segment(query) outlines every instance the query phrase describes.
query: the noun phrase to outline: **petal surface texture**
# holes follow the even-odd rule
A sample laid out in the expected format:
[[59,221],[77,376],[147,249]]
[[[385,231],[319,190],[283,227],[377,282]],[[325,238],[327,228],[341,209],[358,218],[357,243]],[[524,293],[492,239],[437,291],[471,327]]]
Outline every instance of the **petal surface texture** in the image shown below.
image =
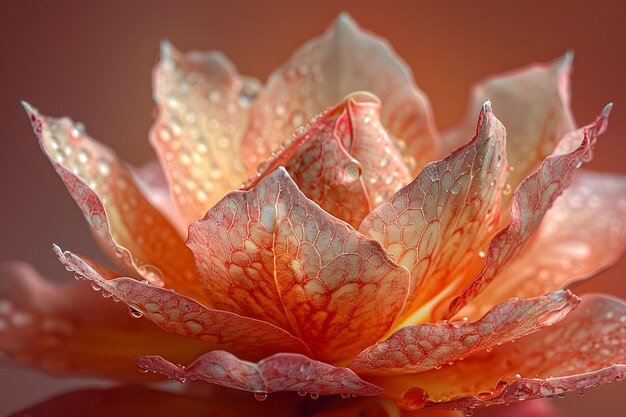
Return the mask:
[[164,42],[161,49],[161,60],[154,72],[153,79],[155,99],[159,108],[159,116],[151,132],[151,141],[166,172],[174,202],[188,224],[203,217],[207,210],[231,190],[239,187],[247,175],[239,155],[241,139],[247,124],[249,103],[258,88],[258,81],[240,76],[232,64],[220,52],[194,52],[183,54],[175,49],[170,43]]
[[371,91],[381,98],[383,104],[382,123],[394,137],[398,139],[397,146],[405,150],[411,170],[422,166],[434,156],[436,147],[436,135],[429,102],[424,94],[416,87],[410,70],[385,41],[360,29],[348,15],[342,14],[326,34],[309,42],[293,54],[285,64],[270,76],[267,86],[252,106],[250,114],[250,127],[243,140],[244,162],[252,172],[257,164],[267,159],[276,148],[309,118],[340,101],[347,95],[353,92],[363,90]]
[[507,169],[505,157],[505,129],[494,116],[488,101],[481,112],[475,136],[471,141],[443,160],[428,164],[416,179],[373,210],[362,222],[359,231],[378,240],[397,263],[406,267],[412,273],[409,294],[402,318],[412,323],[430,321],[432,307],[437,302],[450,297],[451,291],[475,277],[469,273],[484,261],[479,255],[489,242],[499,221],[499,206]]
[[155,284],[170,287],[183,294],[203,299],[204,295],[199,286],[192,255],[175,229],[158,210],[153,207],[141,192],[132,175],[112,151],[89,137],[81,126],[66,118],[57,119],[44,116],[37,109],[25,104],[33,129],[39,140],[39,144],[81,209],[96,238],[106,251],[113,259],[132,273],[139,275]]
[[349,367],[359,374],[366,373],[380,374],[413,373],[432,369],[466,357],[472,354],[518,338],[552,325],[563,319],[574,310],[580,300],[568,291],[559,291],[554,293],[527,300],[512,299],[497,306],[475,323],[465,320],[443,323],[432,323],[406,326],[398,330],[388,339],[365,350],[355,358]]
[[249,188],[255,185],[265,176],[280,166],[284,166],[301,191],[332,215],[349,223],[356,228],[374,205],[387,198],[411,180],[410,173],[398,151],[380,123],[380,101],[367,93],[358,93],[349,96],[339,104],[314,118],[307,127],[298,129],[292,138],[282,145],[273,158],[261,164],[259,170],[244,187]]
[[130,317],[126,307],[102,298],[87,285],[72,282],[65,284],[55,283],[40,276],[30,265],[18,262],[7,262],[0,265],[0,351],[16,362],[39,368],[48,372],[66,375],[94,375],[123,380],[147,380],[151,377],[136,371],[135,358],[148,352],[171,356],[172,360],[187,362],[206,350],[206,344],[191,340],[184,340],[164,332],[145,320],[136,320]]
[[350,369],[337,367],[321,362],[312,360],[305,356],[296,354],[277,354],[255,363],[244,361],[225,351],[213,351],[202,356],[186,367],[173,364],[159,356],[140,357],[137,362],[140,368],[159,373],[180,381],[193,380],[200,380],[232,388],[263,394],[284,391],[295,391],[321,395],[351,394],[360,396],[381,395],[383,390],[361,379]]
[[330,362],[350,357],[375,342],[387,332],[404,304],[408,286],[408,270],[394,263],[378,242],[363,236],[347,224],[331,216],[303,195],[284,168],[280,167],[264,178],[252,190],[232,192],[208,212],[204,219],[193,224],[189,230],[188,244],[194,253],[202,283],[213,304],[218,308],[267,321],[289,330],[306,342],[316,358]]
[[458,316],[480,317],[494,305],[512,297],[528,298],[569,286],[576,281],[589,277],[610,266],[621,257],[626,246],[626,177],[580,170],[575,177],[572,184],[554,204],[552,208],[548,211],[535,235],[520,255],[506,268],[469,304],[460,312]]
[[591,159],[593,148],[598,138],[606,129],[611,106],[609,104],[595,122],[589,125],[569,133],[562,138],[551,156],[546,158],[538,171],[525,179],[514,193],[511,205],[510,224],[496,235],[489,245],[483,270],[475,280],[455,299],[450,308],[452,314],[457,312],[484,289],[503,269],[509,262],[517,257],[539,226],[543,218],[560,194],[569,187],[576,169]]
[[122,302],[139,314],[153,322],[168,333],[205,342],[208,349],[226,349],[248,359],[256,359],[279,352],[309,352],[302,342],[285,331],[265,322],[219,310],[209,309],[196,301],[167,289],[125,277],[118,277],[100,267],[89,263],[68,251],[63,252],[55,246],[57,255],[62,263],[81,277],[91,281],[110,297]]
[[555,146],[564,135],[576,128],[570,106],[570,77],[572,69],[573,54],[569,52],[550,64],[536,64],[505,74],[491,77],[476,86],[473,90],[466,120],[460,127],[444,135],[445,147],[451,150],[461,145],[472,131],[475,112],[486,99],[491,100],[497,115],[507,129],[507,159],[513,170],[509,173],[508,182],[514,190],[527,176],[531,174],[544,159],[551,154]]
[[584,296],[579,307],[564,320],[540,331],[482,353],[475,354],[450,366],[417,374],[390,377],[372,378],[372,382],[384,388],[388,396],[395,397],[402,404],[402,395],[412,397],[418,389],[427,397],[426,407],[449,409],[464,409],[517,402],[523,400],[560,395],[572,391],[576,392],[602,384],[622,379],[626,370],[626,354],[623,348],[626,342],[626,305],[622,300],[600,295]]

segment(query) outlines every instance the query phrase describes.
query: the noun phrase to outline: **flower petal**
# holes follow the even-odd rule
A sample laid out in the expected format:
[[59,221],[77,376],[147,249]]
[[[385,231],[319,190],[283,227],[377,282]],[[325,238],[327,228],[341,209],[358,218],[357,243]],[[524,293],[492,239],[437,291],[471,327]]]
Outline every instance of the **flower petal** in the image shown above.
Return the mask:
[[579,307],[563,321],[533,334],[495,348],[490,352],[478,353],[447,367],[418,374],[388,377],[372,378],[372,382],[384,388],[386,394],[399,400],[401,404],[403,395],[421,391],[427,400],[421,404],[431,408],[452,409],[482,407],[487,405],[506,404],[530,399],[563,394],[568,391],[578,391],[616,380],[620,380],[626,372],[626,353],[623,348],[626,343],[626,333],[624,325],[626,318],[626,304],[622,300],[600,295],[585,296]]
[[[497,234],[490,243],[483,271],[477,277],[450,306],[448,315],[456,313],[483,290],[503,269],[505,265],[517,256],[538,227],[545,214],[557,198],[570,184],[575,170],[591,158],[592,151],[599,135],[606,131],[607,119],[612,105],[608,104],[596,121],[589,125],[565,135],[558,144],[553,154],[545,159],[539,170],[524,180],[515,192],[512,201],[509,225]],[[440,309],[444,316],[447,305],[441,304]]]
[[167,289],[125,277],[115,278],[114,274],[86,261],[68,251],[63,252],[55,245],[55,251],[60,260],[68,269],[72,270],[81,278],[90,280],[102,290],[104,294],[124,303],[137,313],[149,319],[166,332],[206,342],[211,349],[220,348],[229,350],[245,357],[254,359],[278,352],[290,352],[307,353],[308,349],[302,342],[285,331],[265,322],[219,310],[209,309],[194,300]]
[[387,332],[404,304],[408,283],[408,271],[403,267],[396,265],[378,243],[358,233],[347,224],[333,217],[305,197],[283,168],[279,167],[249,191],[234,191],[208,212],[204,219],[190,225],[188,243],[194,254],[203,286],[217,308],[268,321],[290,330],[308,344],[316,357],[329,362],[349,357],[370,345]]
[[429,321],[431,306],[467,280],[469,273],[483,262],[478,253],[485,248],[499,221],[499,205],[507,169],[504,151],[505,145],[505,129],[494,116],[488,101],[481,112],[475,136],[470,142],[445,159],[429,164],[413,182],[398,191],[394,196],[377,207],[363,221],[358,231],[377,239],[399,264],[406,266],[411,273],[411,284],[409,294],[402,318],[411,323]]
[[251,108],[251,125],[243,140],[244,163],[251,172],[258,163],[266,160],[274,149],[309,118],[340,101],[348,94],[365,89],[381,97],[383,104],[382,122],[392,135],[400,140],[397,145],[401,148],[406,147],[406,153],[411,160],[409,164],[412,169],[418,168],[431,159],[436,150],[436,135],[429,102],[426,97],[415,85],[410,70],[385,41],[361,30],[347,14],[342,14],[326,34],[309,42],[296,52],[284,65],[271,75],[267,85]]
[[176,206],[188,224],[203,217],[207,210],[231,190],[238,188],[247,176],[240,157],[240,142],[247,125],[249,102],[259,87],[258,81],[240,76],[230,61],[219,52],[192,52],[184,55],[167,42],[163,42],[161,50],[161,61],[154,71],[153,82],[156,101],[160,112],[159,117],[151,131],[151,141],[165,169]]
[[386,340],[364,350],[347,366],[359,374],[368,373],[377,375],[420,372],[447,364],[472,354],[518,338],[552,325],[566,317],[576,308],[580,300],[568,291],[558,291],[554,293],[527,300],[512,299],[496,306],[477,322],[459,321],[405,326],[395,332]]
[[174,288],[180,293],[200,298],[204,297],[197,280],[192,255],[174,228],[145,198],[130,173],[111,150],[87,136],[82,127],[67,118],[54,119],[40,114],[38,110],[24,103],[35,133],[38,137],[40,146],[64,182],[70,193],[81,209],[94,234],[107,253],[122,266],[156,284]]
[[339,104],[314,118],[310,125],[297,131],[295,135],[281,146],[272,159],[259,165],[259,170],[243,187],[248,189],[257,184],[264,177],[283,165],[301,191],[332,215],[357,227],[372,208],[372,202],[377,204],[410,181],[410,173],[404,164],[400,155],[379,122],[380,104],[376,98],[365,93],[357,93],[349,96]]
[[473,128],[474,112],[488,98],[493,104],[498,117],[507,128],[507,157],[509,164],[515,169],[510,172],[508,181],[512,189],[516,188],[552,151],[562,137],[576,128],[570,106],[570,76],[572,68],[573,53],[569,52],[562,57],[548,64],[536,64],[505,74],[491,77],[476,86],[473,90],[466,120],[461,126],[444,135],[445,148],[451,150],[461,145]]
[[43,278],[29,265],[17,262],[0,263],[0,349],[8,358],[17,362],[37,367],[49,372],[68,374],[96,375],[125,380],[140,380],[153,379],[137,371],[135,357],[151,352],[166,355],[173,360],[187,362],[206,350],[206,344],[191,340],[183,340],[162,331],[146,321],[133,320],[123,306],[104,300],[86,285],[66,285],[54,283]]
[[122,386],[110,388],[85,389],[62,394],[11,415],[11,417],[64,417],[75,416],[108,417],[146,416],[155,417],[170,417],[180,415],[187,417],[257,416],[275,417],[280,416],[286,417],[297,408],[300,398],[296,396],[274,395],[262,404],[255,400],[253,396],[226,389],[216,390],[207,397],[202,397],[135,386]]
[[244,361],[225,351],[215,351],[204,354],[188,366],[175,365],[159,356],[145,356],[137,359],[139,368],[159,373],[180,381],[193,380],[200,380],[232,388],[258,393],[262,395],[283,391],[293,391],[304,392],[316,395],[329,395],[348,394],[361,396],[380,395],[384,391],[374,385],[364,381],[348,368],[335,367],[328,364],[310,359],[304,355],[286,353],[273,355],[256,363]]
[[574,282],[591,276],[616,262],[622,255],[626,246],[626,177],[583,171],[579,171],[575,177],[572,184],[554,204],[546,214],[533,238],[521,254],[514,260],[472,301],[458,314],[473,317],[479,317],[495,304],[514,296],[528,298],[569,286]]

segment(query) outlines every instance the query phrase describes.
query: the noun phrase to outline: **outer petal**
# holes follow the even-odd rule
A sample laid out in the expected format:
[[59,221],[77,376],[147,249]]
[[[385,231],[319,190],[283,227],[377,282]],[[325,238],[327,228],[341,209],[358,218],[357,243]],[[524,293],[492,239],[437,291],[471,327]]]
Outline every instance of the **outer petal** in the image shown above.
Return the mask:
[[67,118],[56,119],[43,116],[34,107],[24,104],[42,149],[51,162],[82,211],[97,239],[109,254],[122,265],[153,283],[174,288],[182,294],[203,298],[203,294],[199,289],[197,276],[195,272],[192,255],[174,228],[148,201],[134,182],[130,173],[111,150],[98,143],[85,134],[82,127]]
[[365,218],[358,230],[378,240],[393,257],[396,262],[407,267],[411,273],[411,284],[409,294],[402,318],[412,323],[429,320],[431,306],[443,297],[450,297],[449,293],[475,275],[468,274],[483,262],[479,255],[493,234],[499,219],[499,206],[507,169],[505,158],[505,129],[494,116],[488,101],[481,112],[475,137],[471,141],[444,160],[429,164],[413,182],[400,190],[391,198],[380,205]]
[[382,127],[379,120],[380,104],[376,98],[366,93],[352,94],[339,104],[313,119],[306,128],[299,129],[293,137],[283,144],[272,159],[261,164],[258,171],[244,187],[249,188],[257,184],[265,176],[280,166],[284,166],[298,187],[311,199],[332,215],[357,227],[372,208],[372,202],[377,204],[410,181],[410,174],[403,162],[401,156]]
[[558,291],[554,293],[527,300],[512,299],[495,307],[479,320],[471,323],[466,320],[446,323],[433,323],[418,325],[411,325],[401,328],[384,341],[364,350],[353,360],[349,367],[359,374],[367,373],[381,375],[386,374],[413,373],[435,368],[466,357],[472,354],[518,338],[552,325],[568,316],[576,307],[581,300],[568,291]]
[[177,361],[189,361],[206,350],[206,344],[191,340],[182,340],[164,332],[145,321],[132,320],[125,307],[104,300],[85,285],[61,285],[45,280],[29,265],[17,262],[0,264],[0,351],[7,355],[9,359],[57,373],[70,374],[88,374],[128,380],[142,380],[151,379],[136,370],[135,357],[151,352],[166,355]]
[[69,269],[74,271],[78,277],[90,280],[102,290],[103,294],[128,305],[137,315],[144,316],[169,333],[206,342],[210,349],[220,348],[229,350],[249,359],[254,359],[278,352],[309,352],[302,342],[285,331],[265,322],[224,311],[209,309],[197,302],[173,291],[125,277],[114,278],[113,274],[100,267],[87,263],[82,259],[68,251],[63,252],[55,245],[55,251],[61,262]]
[[135,416],[168,417],[181,415],[187,417],[221,417],[236,416],[297,417],[293,412],[298,409],[300,398],[296,396],[278,395],[270,397],[262,404],[255,400],[253,396],[225,389],[215,391],[206,398],[140,387],[122,386],[105,389],[87,389],[65,393],[11,415],[11,417],[68,417],[79,416],[102,417],[122,417]]
[[505,269],[470,303],[459,314],[478,318],[492,306],[514,296],[528,298],[568,286],[578,280],[591,276],[612,264],[621,257],[626,246],[626,177],[582,171],[576,175],[572,184],[555,203],[547,213],[535,235],[521,254]]
[[434,155],[436,135],[429,102],[423,93],[416,87],[409,69],[384,40],[364,32],[346,14],[342,14],[326,34],[307,43],[299,50],[279,69],[271,75],[266,88],[251,108],[251,125],[243,140],[244,162],[250,171],[260,162],[268,158],[273,150],[298,127],[304,124],[306,120],[338,102],[349,93],[361,90],[371,91],[383,99],[382,122],[393,135],[402,141],[398,143],[400,148],[405,147],[412,168],[420,167]]
[[404,304],[408,285],[408,273],[404,267],[396,265],[378,243],[361,235],[348,225],[326,213],[302,194],[283,168],[278,168],[250,191],[234,191],[210,210],[205,218],[190,227],[188,244],[194,253],[203,285],[216,307],[265,320],[291,330],[309,345],[317,357],[328,362],[348,357],[370,345],[387,332]]
[[551,153],[558,142],[565,134],[576,128],[570,106],[570,76],[572,68],[573,53],[569,52],[550,64],[537,64],[505,74],[492,77],[474,87],[466,120],[462,125],[451,132],[444,134],[444,146],[451,151],[462,144],[473,129],[474,112],[487,99],[491,100],[499,118],[507,128],[507,158],[513,170],[508,180],[513,190]]
[[151,141],[165,169],[176,206],[188,224],[203,217],[207,210],[231,190],[239,187],[247,176],[240,157],[240,141],[247,124],[249,102],[258,88],[258,81],[239,76],[232,64],[219,52],[198,53],[193,51],[185,56],[165,41],[161,50],[161,60],[154,72],[154,91],[160,114],[151,132]]
[[[480,292],[503,270],[504,266],[518,255],[538,227],[545,214],[557,198],[570,184],[575,170],[591,158],[592,151],[598,136],[606,130],[607,120],[611,108],[609,104],[594,123],[566,135],[559,143],[553,155],[547,157],[537,172],[527,178],[520,184],[513,197],[509,225],[497,234],[490,244],[484,268],[479,275],[450,306],[451,315],[457,312]],[[442,304],[440,309],[444,315],[447,306]]]
[[350,369],[337,367],[310,359],[305,356],[296,354],[277,354],[255,363],[244,361],[225,351],[214,351],[205,354],[188,366],[175,365],[159,356],[148,356],[137,359],[139,368],[163,374],[169,377],[183,382],[187,380],[200,380],[232,388],[263,394],[284,391],[294,391],[310,393],[314,395],[328,395],[347,394],[365,396],[382,394],[383,390],[362,380]]
[[414,398],[417,392],[421,392],[424,399],[421,404],[427,407],[450,409],[482,407],[488,405],[505,404],[530,399],[563,394],[568,391],[578,391],[616,380],[620,380],[626,372],[626,353],[624,349],[626,342],[626,305],[623,301],[605,296],[593,295],[583,298],[581,305],[565,320],[541,331],[495,348],[490,352],[479,353],[448,367],[419,374],[372,379],[372,382],[385,388],[387,395],[397,398],[402,404],[402,395]]

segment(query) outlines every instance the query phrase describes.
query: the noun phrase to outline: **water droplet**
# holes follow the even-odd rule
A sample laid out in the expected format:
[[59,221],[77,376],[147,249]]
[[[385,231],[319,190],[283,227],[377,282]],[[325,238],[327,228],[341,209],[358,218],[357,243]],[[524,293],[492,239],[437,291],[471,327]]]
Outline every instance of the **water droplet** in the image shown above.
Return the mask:
[[356,181],[361,177],[362,171],[360,164],[355,161],[351,161],[344,167],[346,174],[351,181]]
[[140,365],[137,365],[137,369],[142,373],[146,373],[150,370],[142,364],[138,364]]
[[481,250],[482,251],[479,251],[478,255],[480,258],[484,258],[486,257],[486,253],[485,252]]
[[266,400],[268,395],[267,394],[266,392],[256,392],[254,395],[256,400],[259,401],[264,401]]
[[584,396],[584,391],[582,390],[581,389],[578,393],[579,396]]
[[298,395],[301,397],[305,397],[308,393],[306,391],[300,390],[299,392],[298,390]]
[[512,190],[511,184],[507,183],[504,188],[503,190],[503,194],[506,195],[507,195],[511,194]]
[[465,411],[465,415],[469,417],[473,415],[474,413],[472,409],[468,409]]
[[130,316],[137,319],[142,317],[143,315],[143,313],[142,312],[137,310],[132,307],[129,306],[128,309]]
[[348,393],[342,393],[340,394],[342,399],[349,399],[351,395]]
[[413,387],[406,391],[402,396],[398,403],[399,406],[407,409],[408,410],[413,410],[421,408],[425,404],[427,399],[427,395],[425,391],[417,387]]
[[313,400],[317,400],[319,398],[319,394],[317,393],[312,393],[311,392],[310,397]]
[[92,282],[91,285],[93,290],[96,291],[100,291],[102,289],[96,282]]

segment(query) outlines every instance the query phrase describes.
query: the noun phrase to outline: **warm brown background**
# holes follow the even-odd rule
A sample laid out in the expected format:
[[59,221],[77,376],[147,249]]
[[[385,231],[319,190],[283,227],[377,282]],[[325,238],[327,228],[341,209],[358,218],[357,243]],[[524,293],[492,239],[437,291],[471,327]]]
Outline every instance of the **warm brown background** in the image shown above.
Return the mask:
[[[146,137],[153,116],[149,74],[158,54],[158,42],[166,37],[181,49],[222,49],[236,64],[241,72],[263,79],[302,42],[321,33],[340,11],[347,10],[361,25],[388,38],[413,69],[418,84],[430,96],[440,128],[449,126],[463,116],[470,84],[487,75],[534,62],[551,60],[571,48],[576,51],[573,91],[575,114],[580,125],[592,120],[609,100],[616,103],[608,132],[602,139],[590,168],[626,173],[626,90],[623,79],[626,74],[626,7],[619,1],[411,1],[325,1],[260,3],[222,0],[199,2],[178,1],[78,2],[3,2],[0,6],[0,190],[0,259],[26,259],[53,279],[70,279],[54,258],[49,247],[53,241],[91,256],[98,253],[81,215],[39,148],[18,100],[25,99],[50,115],[67,115],[84,122],[92,135],[113,147],[127,160],[138,165],[153,155]],[[0,414],[84,381],[63,381],[6,365],[0,368]],[[620,414],[626,407],[624,383],[591,390],[582,399],[575,395],[553,402],[568,416]],[[580,289],[609,292],[626,298],[625,261]]]

